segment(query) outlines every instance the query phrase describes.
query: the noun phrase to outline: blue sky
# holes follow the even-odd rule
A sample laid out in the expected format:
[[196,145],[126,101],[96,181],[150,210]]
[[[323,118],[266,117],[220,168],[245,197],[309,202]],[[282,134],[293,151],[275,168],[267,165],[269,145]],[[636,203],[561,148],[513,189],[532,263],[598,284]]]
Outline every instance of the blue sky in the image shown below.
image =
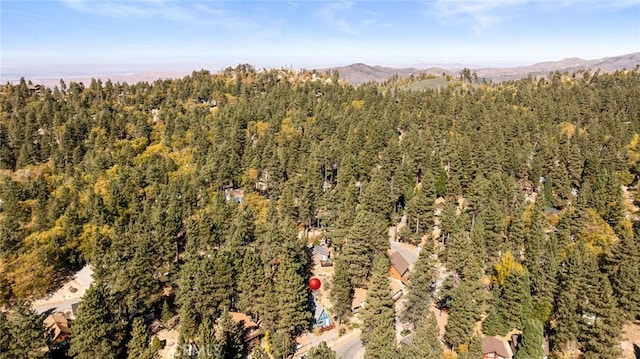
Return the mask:
[[215,69],[247,62],[260,67],[317,68],[361,62],[374,65],[401,66],[444,63],[461,63],[480,66],[526,64],[546,60],[557,60],[573,56],[591,59],[640,51],[640,0],[558,0],[554,1],[500,0],[357,1],[347,2],[312,1],[194,1],[164,0],[134,1],[67,0],[57,1],[1,0],[0,4],[1,28],[1,64],[4,71],[45,66],[97,64],[129,64],[145,67],[182,65]]

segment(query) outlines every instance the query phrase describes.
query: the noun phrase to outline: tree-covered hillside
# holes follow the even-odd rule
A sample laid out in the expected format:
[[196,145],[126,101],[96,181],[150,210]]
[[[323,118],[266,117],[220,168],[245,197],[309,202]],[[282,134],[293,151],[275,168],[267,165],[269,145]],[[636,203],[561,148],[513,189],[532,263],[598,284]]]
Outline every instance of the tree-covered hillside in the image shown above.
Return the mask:
[[[481,320],[484,335],[502,335],[513,329],[524,330],[524,343],[535,343],[543,332],[557,356],[575,347],[587,358],[615,357],[622,323],[640,317],[640,237],[632,204],[625,196],[627,187],[635,194],[640,170],[640,72],[559,74],[491,85],[456,81],[439,90],[415,91],[369,83],[355,87],[340,80],[336,74],[255,69],[245,64],[213,74],[203,70],[181,79],[132,84],[95,81],[39,89],[24,81],[0,88],[0,303],[10,310],[0,325],[16,326],[12,308],[49,292],[64,278],[87,263],[93,266],[95,283],[82,301],[70,348],[78,357],[132,357],[141,329],[135,318],[151,312],[172,311],[179,314],[182,342],[218,343],[225,357],[240,357],[245,350],[228,327],[224,336],[212,334],[212,323],[230,311],[240,311],[260,319],[261,328],[272,333],[272,341],[283,341],[311,328],[307,284],[311,263],[306,238],[298,237],[298,228],[320,227],[337,253],[334,283],[336,313],[348,318],[353,289],[384,285],[379,268],[388,248],[387,227],[406,215],[407,225],[402,238],[438,255],[438,261],[453,273],[440,293],[439,304],[450,313],[444,341],[462,356],[474,345],[476,323]],[[419,327],[432,325],[425,311],[429,296],[414,296],[410,318]],[[376,331],[367,334],[367,345],[396,345],[376,342]],[[444,197],[444,209],[434,217],[435,201]],[[423,262],[411,279],[436,264]],[[235,201],[231,192],[243,187],[242,201]],[[437,223],[439,236],[431,236]]]

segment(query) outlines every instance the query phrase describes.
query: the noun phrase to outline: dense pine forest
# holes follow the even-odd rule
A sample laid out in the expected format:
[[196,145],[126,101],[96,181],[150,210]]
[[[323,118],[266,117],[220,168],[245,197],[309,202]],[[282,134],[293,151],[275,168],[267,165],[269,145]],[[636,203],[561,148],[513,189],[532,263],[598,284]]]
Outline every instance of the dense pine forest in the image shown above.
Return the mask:
[[[95,80],[89,84],[61,82],[53,88],[37,87],[25,80],[0,87],[0,306],[0,358],[42,358],[42,317],[29,309],[29,302],[56,289],[64,279],[90,263],[94,282],[83,298],[73,323],[68,354],[77,358],[154,358],[160,344],[151,340],[143,318],[153,312],[157,318],[178,318],[179,342],[218,348],[217,358],[287,357],[295,351],[294,339],[311,330],[313,319],[308,283],[313,265],[306,232],[317,229],[330,244],[334,262],[330,314],[345,328],[357,316],[366,358],[480,358],[481,336],[502,336],[515,331],[523,335],[516,358],[541,358],[543,341],[549,341],[551,357],[619,358],[623,324],[640,319],[640,233],[635,206],[640,166],[640,71],[560,73],[496,84],[482,83],[468,74],[439,89],[414,90],[399,80],[351,86],[334,73],[282,70],[257,70],[246,64],[214,74],[203,70],[181,79],[132,84]],[[403,313],[395,313],[389,287],[388,227],[404,221],[397,239],[422,249],[408,279]],[[229,312],[243,312],[257,321],[265,336],[256,349],[245,346],[242,329],[231,320]],[[415,327],[414,343],[400,346],[394,338],[394,317]],[[352,300],[356,289],[368,289],[367,304],[357,315],[352,312]],[[432,304],[449,316],[441,343]],[[309,353],[309,358],[336,357],[324,343]]]

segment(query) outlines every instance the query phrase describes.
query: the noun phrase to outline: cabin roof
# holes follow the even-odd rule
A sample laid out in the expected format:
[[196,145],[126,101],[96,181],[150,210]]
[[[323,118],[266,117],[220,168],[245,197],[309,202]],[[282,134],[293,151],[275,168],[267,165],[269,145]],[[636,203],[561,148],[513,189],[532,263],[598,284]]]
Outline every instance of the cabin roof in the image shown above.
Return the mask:
[[398,251],[392,253],[390,260],[391,264],[391,266],[395,268],[400,275],[404,275],[408,270],[409,268],[409,264],[406,260]]
[[484,354],[494,353],[502,357],[507,358],[511,357],[504,342],[499,339],[495,337],[485,337],[482,341],[482,350]]
[[243,322],[244,327],[247,328],[257,327],[258,325],[247,315],[243,313],[239,312],[229,312],[230,315],[232,319],[235,323],[238,323]]

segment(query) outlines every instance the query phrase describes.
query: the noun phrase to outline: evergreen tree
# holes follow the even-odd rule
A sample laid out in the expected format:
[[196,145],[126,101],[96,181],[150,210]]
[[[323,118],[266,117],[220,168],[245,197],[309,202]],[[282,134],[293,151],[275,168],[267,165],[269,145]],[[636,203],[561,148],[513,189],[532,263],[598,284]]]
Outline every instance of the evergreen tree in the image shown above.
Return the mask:
[[198,284],[198,272],[201,260],[195,253],[191,253],[186,258],[185,263],[180,269],[178,281],[177,280],[178,287],[176,295],[176,303],[179,309],[178,313],[180,318],[180,333],[186,338],[190,338],[194,336],[200,322],[201,314],[198,306],[201,289]]
[[383,225],[385,226],[390,223],[392,206],[392,203],[390,195],[390,187],[384,172],[381,170],[377,170],[372,173],[371,179],[363,188],[360,200],[361,209],[377,216],[383,221]]
[[[482,277],[484,264],[487,264],[486,245],[486,232],[484,223],[479,220],[474,223],[468,224],[464,222],[460,223],[467,226],[471,225],[471,231],[469,235],[469,255],[466,264],[461,271],[462,276],[466,274],[472,274],[474,278],[478,278]],[[461,220],[469,220],[468,216],[465,215],[461,216]],[[499,252],[493,255],[499,255]]]
[[317,210],[317,200],[320,195],[321,185],[320,187],[321,181],[316,172],[313,168],[309,168],[304,175],[304,185],[301,196],[299,209],[301,219],[305,221],[310,227],[313,220],[315,219]]
[[197,358],[218,357],[222,355],[222,343],[216,338],[212,320],[207,316],[205,316],[199,326],[195,340],[195,344],[197,349]]
[[[8,323],[8,330],[2,336],[7,336],[8,346],[6,353],[7,357],[34,359],[42,357],[42,348],[46,346],[43,330],[42,322],[43,318],[30,308],[29,303],[20,301],[14,309],[9,323],[5,322],[6,327]],[[0,355],[5,355],[4,349]],[[5,342],[4,338],[1,342]]]
[[110,288],[118,302],[120,302],[127,314],[132,315],[141,314],[147,312],[159,296],[159,281],[154,277],[155,269],[152,262],[155,253],[152,247],[151,239],[147,236],[136,236],[130,240],[136,244],[133,257],[123,265],[110,276]]
[[498,304],[498,313],[503,319],[509,329],[515,328],[522,330],[523,326],[523,321],[530,316],[532,307],[528,275],[526,271],[520,272],[512,270],[506,279],[502,290]]
[[453,199],[446,200],[444,208],[440,216],[440,221],[441,233],[443,244],[449,244],[451,239],[454,234],[457,234],[460,229],[458,218],[456,211],[456,206]]
[[268,352],[272,358],[285,358],[289,357],[292,353],[293,347],[292,345],[293,341],[291,336],[287,333],[279,331],[271,333],[270,340],[270,344],[268,348]]
[[342,250],[342,258],[348,265],[348,269],[353,285],[357,287],[363,287],[370,272],[374,253],[385,250],[388,246],[388,239],[385,238],[386,232],[386,227],[375,215],[370,212],[359,210],[356,214],[354,223],[346,237]]
[[472,259],[470,254],[474,252],[473,245],[471,239],[467,233],[459,233],[452,237],[447,255],[447,268],[454,270],[461,276],[464,269],[469,265],[469,261]]
[[362,311],[362,318],[363,324],[361,338],[365,348],[365,358],[378,358],[383,359],[395,357],[397,353],[394,325],[394,310],[393,301],[391,297],[388,275],[389,261],[385,253],[376,255],[371,281],[371,284],[367,292],[366,305]]
[[[621,357],[621,351],[619,346],[621,333],[621,316],[608,279],[605,275],[598,274],[598,285],[583,313],[594,316],[593,322],[587,323],[581,338],[578,339],[582,342],[582,349],[585,359],[593,359],[606,357],[611,359]],[[583,321],[586,319],[583,315]]]
[[571,184],[573,188],[580,188],[581,176],[583,171],[584,161],[580,153],[580,149],[576,143],[573,140],[568,151],[568,156],[565,158],[566,162],[567,170]]
[[11,344],[14,342],[12,333],[11,332],[11,324],[4,311],[0,311],[0,330],[3,334],[0,338],[0,359],[9,359],[16,356],[12,354]]
[[79,359],[100,358],[116,358],[118,354],[117,321],[111,309],[109,297],[105,285],[101,283],[93,283],[88,289],[80,303],[73,327],[73,336],[71,339],[69,353]]
[[441,169],[438,174],[438,178],[436,180],[434,185],[435,187],[435,194],[438,196],[443,196],[446,194],[447,190],[447,184],[448,180],[446,172],[444,169]]
[[[230,228],[228,241],[235,243],[238,247],[243,247],[255,241],[255,228],[254,221],[255,219],[253,213],[247,205],[240,205],[233,213],[233,221]],[[224,217],[220,220],[223,221]]]
[[244,340],[245,336],[244,329],[241,323],[234,322],[229,312],[225,310],[220,317],[218,325],[219,329],[219,335],[221,343],[221,353],[224,358],[234,359],[235,358],[243,358],[246,349]]
[[552,175],[547,175],[544,182],[543,189],[543,200],[544,206],[550,207],[554,206],[553,185]]
[[309,350],[307,357],[309,359],[336,359],[336,353],[331,349],[330,349],[325,341],[321,341],[319,345],[314,347]]
[[594,289],[590,288],[593,281],[593,273],[598,273],[598,267],[593,255],[587,251],[586,247],[582,241],[578,241],[578,243],[568,252],[567,257],[561,266],[556,304],[556,319],[555,334],[552,338],[552,346],[556,352],[563,353],[575,347],[582,333],[582,315],[585,304],[589,299],[589,293],[594,293]]
[[161,311],[161,320],[164,325],[167,326],[167,324],[170,320],[172,318],[173,314],[170,308],[167,300],[164,300],[163,303]]
[[418,187],[409,201],[407,205],[407,211],[408,225],[414,233],[421,235],[425,234],[429,234],[433,227],[434,212],[435,194],[430,183],[423,183],[422,186]]
[[446,327],[445,338],[446,342],[452,346],[457,347],[463,344],[468,343],[469,339],[473,333],[473,327],[479,318],[477,304],[469,284],[463,281],[451,292],[451,308]]
[[435,277],[436,277],[435,268],[430,257],[431,253],[430,246],[431,242],[427,242],[420,252],[418,259],[414,265],[414,269],[410,272],[408,289],[409,289],[405,302],[404,307],[403,317],[416,324],[418,320],[423,315],[431,303],[431,297],[434,291]]
[[10,179],[6,178],[1,181],[0,192],[3,199],[3,203],[2,207],[3,215],[0,219],[0,253],[10,253],[16,250],[21,243],[24,235],[24,230],[20,227],[20,223],[28,219],[28,213],[21,204],[25,197],[18,183]]
[[511,222],[509,226],[508,235],[509,241],[511,245],[511,249],[518,259],[523,252],[524,248],[525,236],[525,232],[523,216],[523,211],[521,207],[517,206],[514,210],[512,214]]
[[277,329],[283,333],[292,334],[296,333],[301,329],[307,327],[311,320],[311,312],[309,311],[308,292],[305,279],[296,271],[294,264],[290,259],[286,258],[280,264],[275,280],[274,288],[277,299],[278,320],[276,325]]
[[[540,264],[540,272],[531,275],[531,297],[533,305],[532,313],[533,317],[545,324],[551,316],[553,311],[554,297],[557,290],[559,263],[559,253],[557,236],[553,235],[546,243],[545,247],[543,248],[539,262]],[[533,285],[534,278],[536,281],[536,288],[534,293]]]
[[482,340],[480,336],[478,334],[474,334],[471,338],[468,346],[468,350],[469,358],[479,358],[481,357],[483,353],[482,348]]
[[543,327],[542,323],[535,319],[527,319],[524,324],[521,344],[518,347],[517,357],[524,359],[536,359],[544,357],[543,344]]
[[333,312],[338,318],[340,322],[347,321],[352,312],[352,306],[353,288],[351,282],[351,278],[348,271],[347,263],[340,256],[335,260],[334,269],[333,280],[330,291],[330,297],[333,308]]
[[[351,227],[355,222],[355,216],[357,204],[358,192],[354,179],[351,179],[350,181],[344,184],[339,181],[336,192],[342,194],[342,199],[337,209],[336,223],[330,226],[329,230],[335,238],[342,239],[348,236],[348,233]],[[341,243],[337,243],[339,249],[341,247]]]
[[483,356],[482,345],[482,341],[481,337],[477,334],[473,334],[470,339],[469,343],[464,345],[460,348],[461,350],[457,353],[459,359],[469,359],[482,358]]
[[435,315],[435,314],[428,310],[425,312],[427,316],[423,316],[417,321],[415,335],[411,344],[404,348],[403,348],[401,353],[404,358],[413,359],[437,359],[441,358],[443,350],[439,338],[439,329]]
[[251,355],[250,358],[253,359],[268,359],[270,358],[266,351],[260,346],[256,346],[253,350]]
[[237,305],[240,310],[247,313],[253,314],[257,313],[256,303],[258,303],[260,298],[263,294],[260,287],[263,283],[265,279],[264,269],[259,255],[254,248],[247,248],[242,264],[242,270],[239,277],[238,284],[238,300]]
[[257,311],[257,315],[261,322],[261,326],[270,331],[275,331],[279,318],[279,308],[272,303],[278,303],[279,299],[274,287],[274,285],[271,279],[265,278],[260,288],[263,294],[258,299],[258,301],[255,305]]
[[506,335],[510,329],[505,322],[504,318],[498,311],[497,306],[494,306],[482,323],[482,332],[487,335],[490,336]]
[[279,211],[282,216],[287,217],[294,221],[298,219],[298,210],[295,204],[294,191],[295,189],[292,183],[291,179],[290,181],[285,184],[282,195],[279,200]]
[[624,314],[629,319],[634,319],[640,317],[640,242],[638,235],[638,230],[636,230],[633,235],[622,236],[617,244],[612,248],[612,252],[608,260],[608,272],[615,295]]
[[134,358],[145,359],[153,359],[157,357],[157,353],[153,351],[149,344],[150,344],[148,330],[144,322],[144,319],[140,317],[136,317],[133,321],[131,333],[131,338],[127,344],[127,358],[134,359]]
[[216,254],[202,260],[201,267],[197,279],[198,287],[203,292],[199,293],[199,300],[198,307],[203,315],[208,315],[212,318],[216,318],[224,309],[229,307],[235,294],[230,288],[234,288],[231,268],[230,257],[221,251],[217,251]]
[[571,184],[567,168],[561,164],[553,169],[551,177],[553,178],[553,190],[555,195],[553,203],[555,207],[560,207],[564,205],[571,195]]
[[496,200],[490,200],[490,201],[477,220],[483,224],[485,232],[484,239],[486,247],[486,255],[490,261],[496,261],[499,257],[499,253],[505,250],[504,231],[504,210],[502,205]]
[[[477,223],[472,230],[471,236],[467,239],[468,247],[468,254],[463,267],[459,269],[461,281],[450,292],[450,313],[446,327],[445,340],[454,347],[466,344],[472,333],[472,329],[476,322],[480,320],[481,316],[485,311],[486,292],[483,283],[484,270],[482,261],[479,253],[483,251],[482,247],[483,233],[484,233],[482,223]],[[462,236],[467,236],[463,232]]]

